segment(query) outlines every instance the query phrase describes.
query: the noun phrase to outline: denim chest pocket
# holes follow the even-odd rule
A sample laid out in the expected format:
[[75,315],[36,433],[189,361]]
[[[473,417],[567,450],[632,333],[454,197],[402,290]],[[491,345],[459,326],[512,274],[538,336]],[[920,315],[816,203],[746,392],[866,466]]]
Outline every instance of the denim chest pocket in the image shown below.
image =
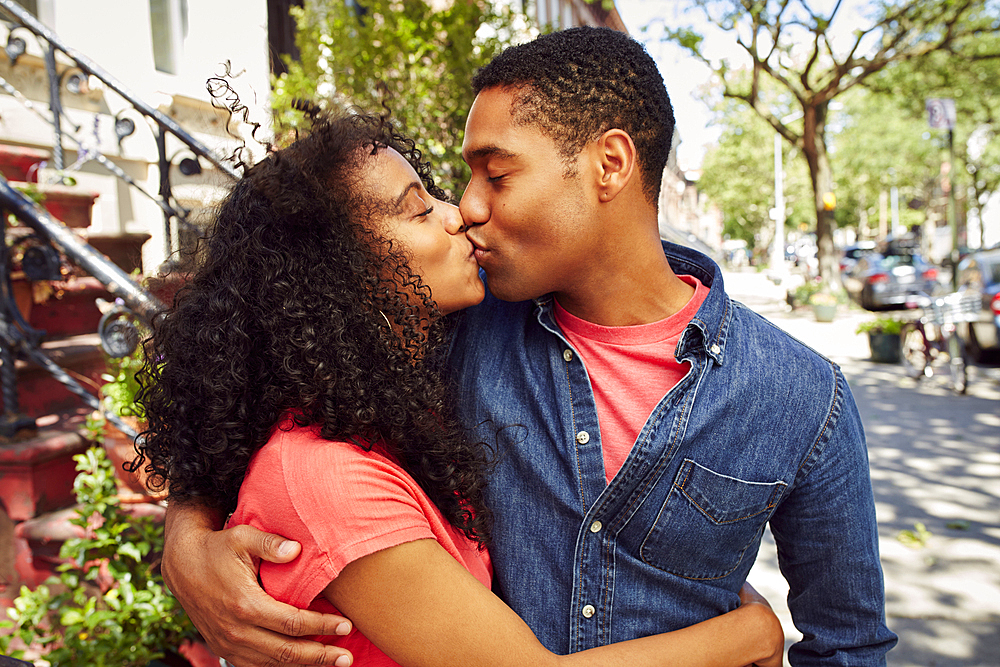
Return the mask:
[[787,485],[780,481],[769,483],[750,482],[717,473],[686,458],[651,529],[641,545],[641,557],[647,563],[672,574],[690,579],[713,579],[727,576],[739,566],[748,547],[755,541]]

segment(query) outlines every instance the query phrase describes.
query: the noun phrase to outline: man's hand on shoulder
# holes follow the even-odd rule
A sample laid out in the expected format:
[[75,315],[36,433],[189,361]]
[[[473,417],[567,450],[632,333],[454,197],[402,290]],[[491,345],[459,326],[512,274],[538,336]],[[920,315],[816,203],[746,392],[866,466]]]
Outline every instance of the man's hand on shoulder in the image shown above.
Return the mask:
[[221,520],[213,509],[197,503],[171,503],[167,512],[166,535],[162,566],[164,579],[213,651],[238,667],[290,665],[333,665],[347,667],[352,659],[348,651],[301,638],[310,635],[344,635],[351,631],[350,621],[342,617],[303,610],[275,601],[260,588],[257,575],[261,559],[277,563],[288,562],[298,557],[299,544],[245,525],[219,531]]

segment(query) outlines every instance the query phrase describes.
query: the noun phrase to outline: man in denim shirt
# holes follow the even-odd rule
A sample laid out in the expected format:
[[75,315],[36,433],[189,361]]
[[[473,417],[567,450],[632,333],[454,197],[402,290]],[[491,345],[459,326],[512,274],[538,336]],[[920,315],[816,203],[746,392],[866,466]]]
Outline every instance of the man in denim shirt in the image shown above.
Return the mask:
[[[466,423],[479,425],[478,437],[497,442],[501,459],[490,481],[490,502],[497,517],[492,548],[496,590],[553,652],[565,653],[687,626],[738,607],[738,592],[753,564],[767,522],[777,542],[781,569],[790,586],[789,608],[805,638],[788,652],[792,665],[880,665],[897,639],[885,626],[883,582],[864,434],[849,388],[839,368],[725,295],[719,267],[702,254],[658,240],[656,200],[674,129],[672,111],[661,77],[643,48],[625,35],[601,29],[573,29],[507,50],[479,73],[462,152],[473,173],[460,207],[493,296],[463,314],[451,353]],[[332,634],[336,622],[299,614],[297,634]],[[167,553],[171,584],[188,608],[182,575]],[[275,548],[257,544],[233,549],[275,561]],[[288,642],[270,656],[289,662]]]

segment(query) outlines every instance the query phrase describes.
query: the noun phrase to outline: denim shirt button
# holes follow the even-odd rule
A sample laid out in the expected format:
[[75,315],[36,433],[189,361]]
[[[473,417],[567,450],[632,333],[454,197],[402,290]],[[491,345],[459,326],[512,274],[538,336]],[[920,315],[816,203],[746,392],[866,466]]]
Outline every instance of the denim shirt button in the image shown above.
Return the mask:
[[590,532],[594,533],[598,533],[602,530],[603,526],[602,522],[599,520],[595,520],[589,527]]
[[596,612],[595,606],[587,604],[582,609],[582,614],[585,618],[589,618],[593,617]]
[[576,436],[576,439],[579,444],[586,444],[590,441],[590,436],[588,432],[584,431],[579,431]]
[[571,362],[573,358],[573,354],[572,350],[568,349],[566,349],[563,353],[563,357],[565,362]]
[[710,349],[710,350],[713,355],[718,355],[721,351],[721,347],[717,344],[713,344]]

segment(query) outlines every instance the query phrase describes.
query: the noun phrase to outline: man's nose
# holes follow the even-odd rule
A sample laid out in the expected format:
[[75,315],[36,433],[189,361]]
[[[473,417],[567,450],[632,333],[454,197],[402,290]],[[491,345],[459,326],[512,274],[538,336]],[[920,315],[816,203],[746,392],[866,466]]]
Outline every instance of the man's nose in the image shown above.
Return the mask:
[[487,222],[489,218],[489,209],[484,199],[477,194],[475,185],[471,182],[463,194],[462,198],[459,205],[461,216],[467,228],[483,224]]

